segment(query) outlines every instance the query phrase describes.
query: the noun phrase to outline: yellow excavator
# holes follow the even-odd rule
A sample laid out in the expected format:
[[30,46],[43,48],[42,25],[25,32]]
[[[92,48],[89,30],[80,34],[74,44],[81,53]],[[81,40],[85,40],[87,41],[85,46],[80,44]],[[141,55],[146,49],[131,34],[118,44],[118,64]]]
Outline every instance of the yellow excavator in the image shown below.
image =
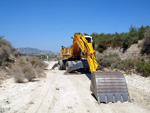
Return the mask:
[[66,48],[62,46],[61,51],[61,57],[62,59],[58,61],[58,64],[59,70],[66,70],[67,73],[71,73],[81,69],[84,70],[90,70],[91,74],[91,82],[90,89],[96,98],[99,104],[100,103],[104,103],[121,101],[122,102],[127,101],[131,101],[129,95],[127,86],[126,81],[123,74],[120,72],[107,72],[103,70],[102,66],[99,66],[99,65],[96,60],[96,52],[94,49],[94,43],[91,36],[84,36],[84,35],[80,33],[75,33],[73,38],[72,36],[73,42],[73,43],[71,47],[66,47]]

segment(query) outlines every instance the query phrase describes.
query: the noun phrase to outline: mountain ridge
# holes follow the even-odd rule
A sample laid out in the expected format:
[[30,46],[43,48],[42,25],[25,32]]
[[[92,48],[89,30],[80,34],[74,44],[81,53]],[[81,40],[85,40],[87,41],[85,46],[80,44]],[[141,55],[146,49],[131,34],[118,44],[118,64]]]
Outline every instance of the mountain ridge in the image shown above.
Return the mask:
[[21,47],[23,48],[15,48],[16,50],[22,54],[31,55],[42,55],[55,56],[60,56],[60,53],[58,52],[53,52],[49,50],[41,50],[36,48],[24,47],[26,48]]

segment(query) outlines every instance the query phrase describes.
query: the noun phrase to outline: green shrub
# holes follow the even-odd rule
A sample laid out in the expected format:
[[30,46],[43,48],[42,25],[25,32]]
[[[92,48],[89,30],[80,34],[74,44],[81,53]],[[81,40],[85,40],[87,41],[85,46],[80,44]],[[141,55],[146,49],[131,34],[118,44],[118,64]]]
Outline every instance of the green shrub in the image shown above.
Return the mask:
[[143,54],[147,53],[145,54],[150,54],[150,28],[148,28],[145,33],[144,36],[144,40],[142,46],[141,53]]
[[131,59],[123,60],[121,60],[119,56],[115,54],[111,54],[107,55],[103,56],[105,57],[101,57],[98,59],[98,63],[104,67],[111,67],[113,69],[117,68],[118,69],[126,71],[129,71],[135,68],[135,60]]
[[112,63],[110,67],[113,69],[118,67],[119,62],[116,62]]
[[96,49],[100,52],[102,52],[108,48],[109,47],[121,47],[125,50],[129,48],[132,44],[137,43],[138,43],[138,40],[140,40],[144,38],[144,35],[147,29],[150,28],[149,26],[144,27],[142,26],[138,29],[136,29],[136,27],[131,26],[129,32],[125,33],[123,33],[117,34],[119,33],[111,34],[107,33],[109,34],[100,33],[102,34],[92,33],[91,35],[93,38],[95,43],[98,45]]
[[98,58],[98,62],[101,66],[106,67],[111,67],[111,69],[116,70],[117,73],[118,69],[121,70],[125,71],[127,75],[128,74],[135,73],[139,73],[143,76],[145,77],[150,76],[150,61],[147,61],[147,62],[142,58],[131,59],[121,60],[118,55],[114,54],[112,54],[108,55],[102,56]]
[[138,33],[139,39],[143,39],[144,37],[145,30],[146,28],[142,26],[140,26],[142,27],[138,29]]
[[[104,67],[110,67],[113,65],[111,64],[117,63],[121,60],[118,55],[114,54],[108,54],[110,55],[105,55],[105,56],[98,59],[98,63]],[[116,67],[111,67],[114,68]]]
[[108,40],[104,38],[106,37],[101,37],[98,42],[98,51],[101,52],[102,52],[107,49],[106,45],[107,41]]
[[130,40],[129,40],[131,44],[138,43],[138,37],[134,36],[135,37],[130,37]]
[[125,71],[129,71],[135,68],[135,60],[131,59],[128,59],[124,60],[120,61],[120,62],[117,66],[118,69]]
[[150,76],[150,61],[148,62],[146,62],[143,58],[139,64],[136,69],[137,71],[138,72],[142,74],[142,76],[146,77]]
[[126,73],[127,75],[131,75],[133,73],[131,71],[127,71]]

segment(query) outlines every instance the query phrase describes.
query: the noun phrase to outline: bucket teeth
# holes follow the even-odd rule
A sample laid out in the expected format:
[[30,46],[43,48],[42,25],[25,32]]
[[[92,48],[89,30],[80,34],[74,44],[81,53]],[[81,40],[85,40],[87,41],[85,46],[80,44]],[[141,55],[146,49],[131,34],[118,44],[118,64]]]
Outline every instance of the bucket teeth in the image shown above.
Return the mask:
[[103,103],[113,102],[114,103],[118,101],[124,102],[125,101],[130,101],[130,99],[128,99],[129,95],[127,94],[122,94],[124,95],[118,94],[102,94],[98,95],[98,103],[104,102]]
[[116,101],[115,100],[115,96],[113,94],[113,100],[111,101],[115,103]]
[[92,72],[91,83],[91,90],[94,94],[98,101],[98,103],[105,102],[103,103],[114,102],[114,103],[118,101],[124,102],[125,101],[130,101],[130,99],[127,86],[125,79],[122,73],[118,72],[94,72],[93,74]]

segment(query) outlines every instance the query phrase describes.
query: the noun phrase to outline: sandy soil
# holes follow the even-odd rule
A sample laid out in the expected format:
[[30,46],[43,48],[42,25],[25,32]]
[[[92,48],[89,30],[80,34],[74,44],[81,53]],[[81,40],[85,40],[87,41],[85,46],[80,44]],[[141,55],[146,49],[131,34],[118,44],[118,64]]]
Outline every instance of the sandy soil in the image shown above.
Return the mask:
[[[0,87],[0,113],[150,113],[150,78],[145,78],[138,76],[134,75],[130,76],[129,75],[125,75],[129,90],[132,102],[128,102],[120,103],[122,102],[103,104],[98,104],[94,97],[91,95],[90,88],[90,81],[87,75],[90,76],[90,74],[78,74],[64,75],[64,71],[60,71],[56,69],[54,70],[48,70],[44,72],[48,75],[47,76],[46,78],[39,78],[34,81],[35,82],[31,82],[20,84],[14,83],[13,79],[9,79],[3,82],[3,83]],[[57,62],[49,62],[49,69]]]

